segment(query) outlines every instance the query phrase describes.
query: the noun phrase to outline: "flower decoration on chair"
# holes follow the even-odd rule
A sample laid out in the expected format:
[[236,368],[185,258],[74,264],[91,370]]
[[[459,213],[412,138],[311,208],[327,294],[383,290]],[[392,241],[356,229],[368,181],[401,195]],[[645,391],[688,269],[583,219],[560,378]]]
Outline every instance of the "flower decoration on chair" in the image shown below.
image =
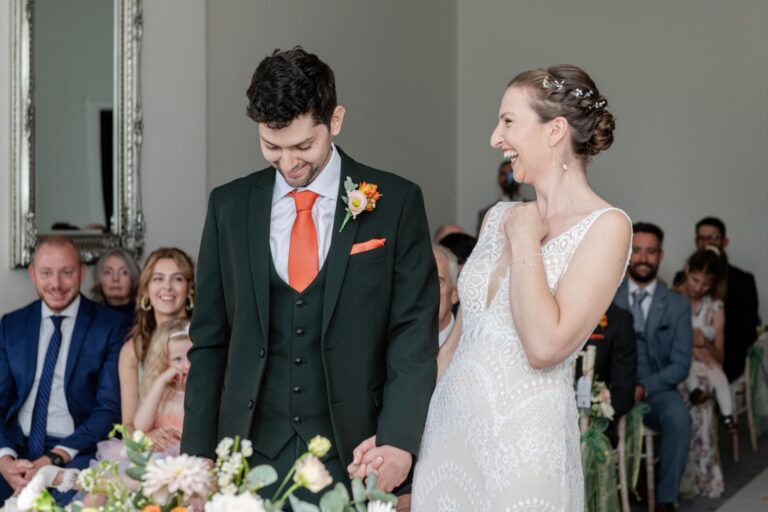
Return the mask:
[[122,425],[117,425],[110,436],[120,433],[131,465],[125,472],[126,476],[137,481],[138,485],[128,486],[122,477],[117,462],[103,461],[79,473],[78,488],[95,497],[101,505],[97,507],[87,507],[80,502],[75,502],[64,508],[58,506],[40,479],[34,479],[12,503],[12,510],[46,512],[221,512],[233,510],[248,512],[279,512],[289,503],[294,512],[363,512],[373,510],[384,512],[393,512],[397,501],[395,496],[376,489],[376,476],[371,474],[365,485],[358,478],[352,482],[352,497],[344,485],[339,483],[321,497],[319,507],[299,500],[293,493],[302,487],[315,494],[328,487],[334,482],[321,459],[330,450],[331,444],[328,439],[318,436],[310,441],[307,452],[300,456],[271,498],[261,497],[258,492],[278,481],[278,474],[268,465],[250,466],[247,460],[253,453],[252,442],[238,438],[224,438],[216,448],[217,460],[213,466],[203,458],[185,455],[174,457],[158,457],[151,452],[152,440],[139,431],[130,436]]
[[344,184],[346,195],[342,197],[342,201],[347,205],[345,217],[339,230],[340,233],[344,228],[350,219],[356,219],[359,214],[365,211],[370,212],[374,210],[382,195],[378,190],[378,185],[371,183],[361,182],[359,185],[353,182],[351,178],[347,176]]

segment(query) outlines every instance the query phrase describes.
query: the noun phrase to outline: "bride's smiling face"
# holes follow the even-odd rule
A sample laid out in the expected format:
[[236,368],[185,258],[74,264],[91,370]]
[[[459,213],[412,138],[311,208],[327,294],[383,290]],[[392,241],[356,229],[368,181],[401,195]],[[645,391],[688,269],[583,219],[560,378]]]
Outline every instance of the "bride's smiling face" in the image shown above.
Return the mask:
[[519,87],[509,87],[503,96],[499,112],[499,121],[491,136],[490,143],[492,147],[501,150],[504,159],[510,161],[512,166],[514,179],[519,182],[530,183],[536,172],[547,159],[551,150],[548,145],[548,139],[545,132],[547,125],[541,121],[537,113],[530,107],[528,91]]

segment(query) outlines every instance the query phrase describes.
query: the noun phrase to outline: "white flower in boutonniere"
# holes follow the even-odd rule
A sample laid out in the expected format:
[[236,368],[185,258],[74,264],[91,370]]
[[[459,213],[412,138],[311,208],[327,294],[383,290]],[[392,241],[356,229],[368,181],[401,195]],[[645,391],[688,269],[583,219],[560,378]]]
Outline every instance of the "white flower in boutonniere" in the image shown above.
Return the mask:
[[353,182],[348,175],[344,183],[346,195],[341,198],[347,206],[346,215],[338,232],[342,231],[350,219],[356,219],[358,215],[364,211],[373,211],[382,195],[378,190],[377,184],[362,182],[359,185]]

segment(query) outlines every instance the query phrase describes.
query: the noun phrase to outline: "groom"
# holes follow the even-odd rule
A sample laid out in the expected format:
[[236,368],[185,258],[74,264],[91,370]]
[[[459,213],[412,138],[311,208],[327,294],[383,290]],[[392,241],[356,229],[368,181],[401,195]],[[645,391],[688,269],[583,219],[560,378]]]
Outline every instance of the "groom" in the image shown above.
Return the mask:
[[[345,111],[336,101],[334,72],[316,56],[298,47],[266,57],[257,67],[248,90],[248,116],[258,123],[259,143],[269,167],[212,190],[198,260],[197,302],[191,328],[190,372],[187,384],[182,452],[214,458],[218,440],[236,435],[253,440],[252,464],[271,464],[282,477],[314,436],[323,435],[332,441],[333,448],[324,461],[335,481],[350,483],[346,468],[353,460],[353,450],[376,449],[380,489],[390,491],[406,484],[418,450],[436,377],[438,282],[421,192],[414,183],[356,162],[331,142],[340,133]],[[345,180],[358,185],[348,199],[355,216],[347,215]],[[319,500],[304,494],[301,499]]]

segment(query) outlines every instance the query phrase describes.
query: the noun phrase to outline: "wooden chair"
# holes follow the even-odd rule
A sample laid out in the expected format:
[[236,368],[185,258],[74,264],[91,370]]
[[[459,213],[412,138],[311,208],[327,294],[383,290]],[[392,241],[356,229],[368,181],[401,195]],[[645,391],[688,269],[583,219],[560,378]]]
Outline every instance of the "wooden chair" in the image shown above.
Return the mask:
[[614,452],[614,460],[617,465],[619,481],[619,491],[621,507],[622,512],[630,512],[629,492],[627,472],[626,449],[626,419],[623,415],[619,420],[617,425],[618,435],[618,445]]
[[[731,383],[731,391],[733,399],[733,417],[738,426],[740,416],[745,413],[747,414],[747,424],[750,436],[750,440],[752,451],[757,452],[758,447],[752,400],[752,391],[750,381],[751,372],[756,370],[751,368],[750,360],[747,358],[743,375]],[[732,433],[733,458],[735,462],[739,460],[739,444],[738,429]]]
[[654,466],[658,459],[654,453],[654,438],[660,436],[657,432],[644,425],[643,430],[643,446],[640,458],[645,459],[647,495],[648,508],[649,512],[654,512],[655,506],[655,468]]

